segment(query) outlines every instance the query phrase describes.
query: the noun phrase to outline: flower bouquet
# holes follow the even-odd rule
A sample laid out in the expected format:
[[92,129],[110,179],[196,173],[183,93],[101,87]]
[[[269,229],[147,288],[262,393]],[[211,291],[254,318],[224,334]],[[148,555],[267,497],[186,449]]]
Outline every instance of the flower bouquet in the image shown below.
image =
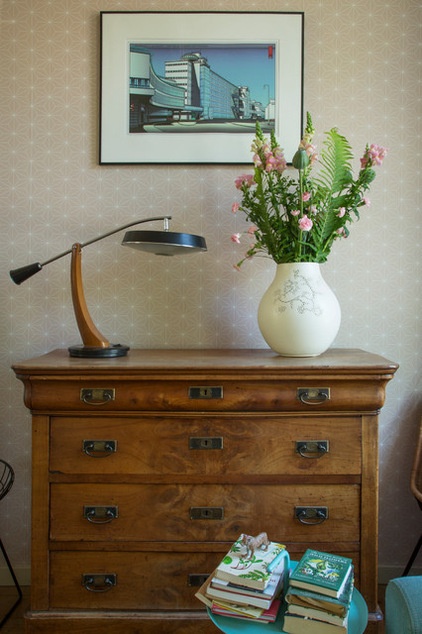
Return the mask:
[[[235,182],[236,187],[242,194],[242,201],[233,203],[232,212],[242,211],[252,224],[247,233],[250,241],[244,258],[238,263],[237,268],[247,259],[259,254],[268,254],[276,263],[309,262],[321,263],[326,262],[334,241],[349,236],[348,225],[360,216],[359,208],[370,205],[370,200],[365,195],[375,177],[374,166],[381,165],[388,150],[378,145],[367,145],[360,161],[361,167],[358,176],[354,178],[351,165],[353,156],[349,141],[334,128],[327,132],[320,158],[312,142],[315,132],[310,114],[308,112],[304,136],[292,161],[292,166],[298,170],[298,179],[292,177],[282,150],[272,132],[270,141],[264,137],[260,124],[256,122],[256,135],[252,145],[254,173],[239,176]],[[241,243],[241,233],[234,233],[231,238],[233,242]]]

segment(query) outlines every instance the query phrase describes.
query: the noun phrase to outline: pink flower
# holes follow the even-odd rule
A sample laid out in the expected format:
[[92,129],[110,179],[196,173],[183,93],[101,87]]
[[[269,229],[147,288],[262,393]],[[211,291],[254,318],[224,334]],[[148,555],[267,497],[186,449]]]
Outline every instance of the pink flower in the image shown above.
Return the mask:
[[287,167],[287,163],[285,159],[284,154],[280,147],[278,147],[274,149],[274,156],[277,162],[276,166],[276,170],[280,173],[282,173]]
[[310,200],[311,196],[310,192],[305,192],[302,194],[302,198],[303,202],[306,202]]
[[248,235],[253,236],[258,229],[256,226],[250,226],[247,231]]
[[282,149],[278,146],[271,148],[271,145],[267,142],[262,142],[255,139],[251,148],[253,152],[253,162],[255,167],[259,169],[264,170],[268,173],[275,171],[281,173],[286,169],[287,165]]
[[235,179],[235,185],[237,189],[242,189],[243,186],[250,187],[254,184],[254,176],[251,174],[244,174]]
[[270,172],[276,169],[277,163],[277,162],[274,156],[270,155],[272,156],[268,156],[266,162],[265,171]]
[[363,197],[363,201],[365,206],[369,207],[371,206],[371,202],[369,198],[365,197]]
[[298,209],[294,210],[293,210],[290,212],[292,216],[298,216],[300,214],[300,210]]
[[265,157],[266,157],[272,154],[272,152],[270,147],[268,143],[264,143],[262,146],[262,151]]
[[234,213],[234,214],[239,210],[240,206],[240,204],[236,202],[232,204],[232,213]]
[[282,173],[286,169],[287,165],[284,155],[280,148],[275,148],[272,153],[269,149],[265,154],[265,171],[270,172],[274,170]]
[[232,234],[231,239],[232,242],[235,243],[240,244],[240,240],[241,234],[239,233],[234,233],[236,234]]
[[300,148],[305,150],[308,156],[311,165],[315,163],[314,162],[318,160],[318,155],[316,150],[316,146],[309,142],[305,134],[305,136],[302,140],[299,145]]
[[344,217],[345,213],[346,213],[346,209],[344,207],[340,207],[342,208],[339,208],[339,210],[337,214],[337,217],[341,218]]
[[388,152],[388,149],[381,146],[375,144],[371,144],[370,146],[366,148],[364,155],[360,160],[361,164],[361,169],[363,169],[367,166],[378,165],[382,165],[384,159]]
[[255,166],[259,168],[263,166],[263,165],[262,161],[260,157],[256,152],[253,156],[253,162]]
[[339,227],[341,228],[337,229],[336,233],[340,236],[342,237],[346,237],[345,231],[344,227]]
[[302,218],[299,219],[299,223],[298,223],[301,230],[302,231],[309,231],[311,230],[313,225],[313,221],[305,214]]
[[385,157],[388,152],[388,149],[381,146],[375,144],[371,144],[371,145],[368,152],[373,164],[380,165],[382,165],[382,163]]

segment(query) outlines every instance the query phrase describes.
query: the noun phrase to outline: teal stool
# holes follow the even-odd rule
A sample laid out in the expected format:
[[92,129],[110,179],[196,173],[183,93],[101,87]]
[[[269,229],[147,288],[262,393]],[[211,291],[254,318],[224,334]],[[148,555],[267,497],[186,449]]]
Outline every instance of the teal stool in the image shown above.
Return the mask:
[[393,579],[389,582],[387,586],[385,598],[385,614],[386,634],[422,634],[422,576],[410,576]]

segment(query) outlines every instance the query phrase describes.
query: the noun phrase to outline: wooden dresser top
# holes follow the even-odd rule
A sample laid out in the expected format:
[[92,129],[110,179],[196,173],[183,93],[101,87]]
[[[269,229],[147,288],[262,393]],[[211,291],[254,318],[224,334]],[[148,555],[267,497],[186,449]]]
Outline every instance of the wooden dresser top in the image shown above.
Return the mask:
[[285,374],[291,375],[316,374],[337,375],[354,373],[374,375],[380,374],[385,378],[391,378],[399,365],[380,356],[358,349],[330,349],[320,356],[303,358],[283,357],[268,349],[132,349],[127,356],[107,359],[91,359],[71,358],[66,349],[58,349],[35,358],[16,363],[12,366],[17,376],[63,374],[68,376],[80,373],[87,374],[95,373],[115,375],[120,373],[129,374],[162,373],[169,374],[181,372],[185,373],[206,374],[211,370],[230,375],[244,376],[262,371],[267,375],[275,374],[279,377]]

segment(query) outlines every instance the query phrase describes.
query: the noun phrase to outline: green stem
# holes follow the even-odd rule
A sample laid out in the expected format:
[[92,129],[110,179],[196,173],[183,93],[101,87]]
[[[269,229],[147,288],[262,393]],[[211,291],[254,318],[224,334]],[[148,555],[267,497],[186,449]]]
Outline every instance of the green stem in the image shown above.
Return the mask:
[[[300,216],[298,217],[302,218],[303,216],[303,206],[304,208],[303,201],[303,170],[299,169],[299,180],[300,212]],[[298,260],[299,262],[302,254],[302,236],[303,232],[301,230],[299,233],[299,241],[297,255]]]

